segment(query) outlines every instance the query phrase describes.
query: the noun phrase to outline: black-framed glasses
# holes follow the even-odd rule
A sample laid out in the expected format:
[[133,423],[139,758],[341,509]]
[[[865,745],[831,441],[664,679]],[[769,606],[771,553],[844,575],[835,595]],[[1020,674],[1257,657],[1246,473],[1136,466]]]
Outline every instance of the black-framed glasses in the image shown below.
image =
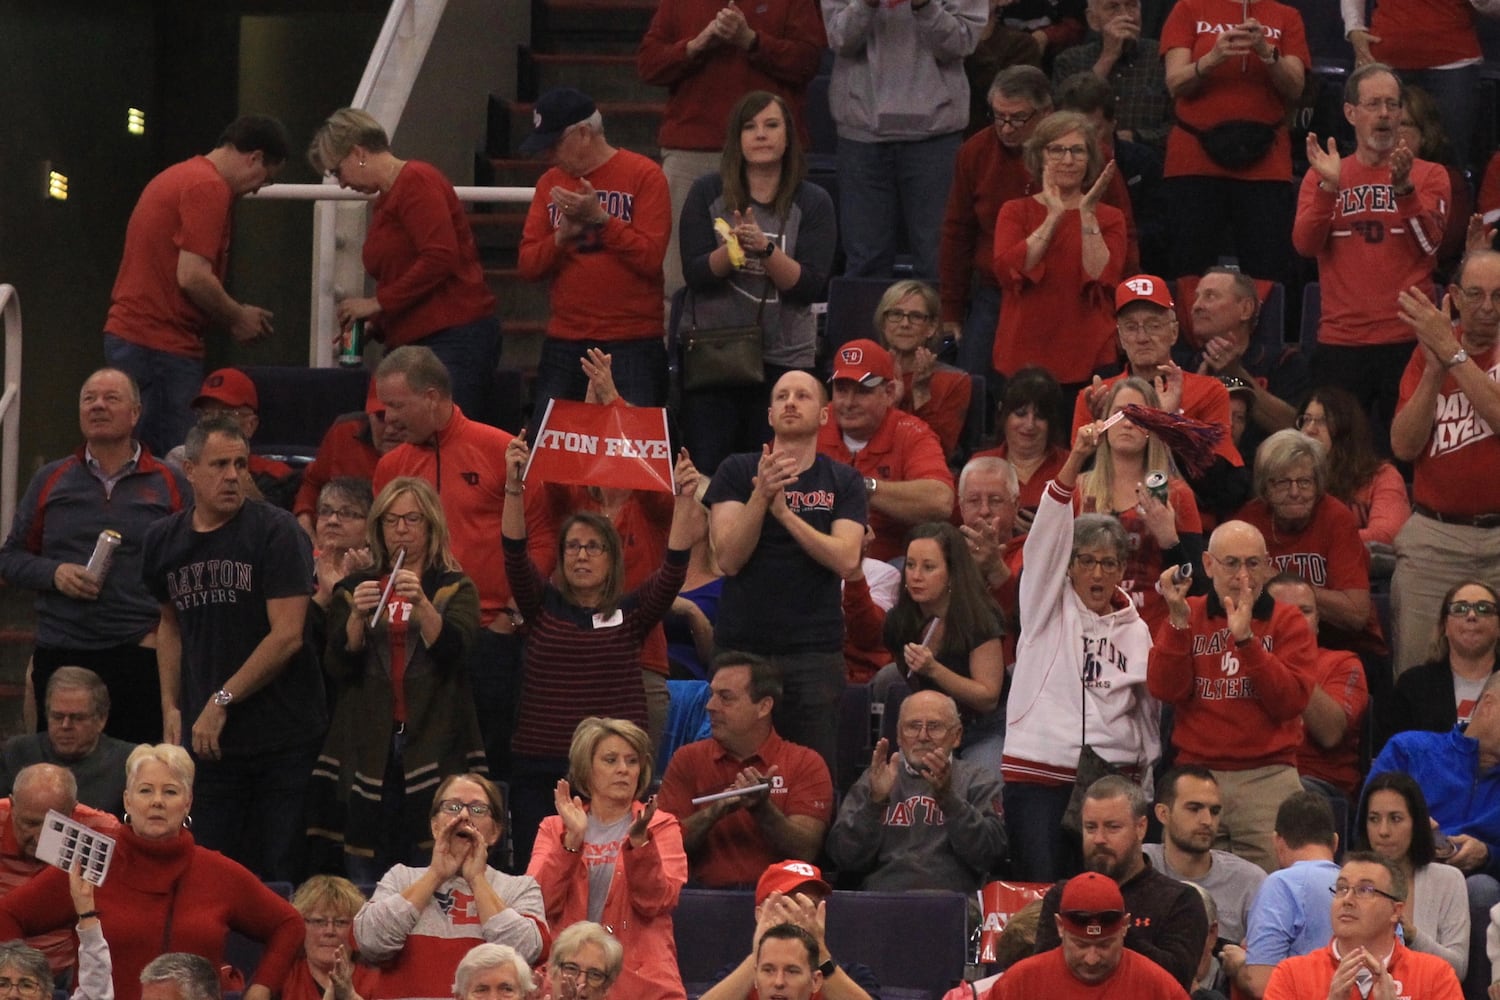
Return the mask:
[[1480,617],[1488,617],[1497,614],[1497,606],[1495,602],[1487,600],[1470,601],[1466,600],[1458,600],[1450,603],[1447,607],[1447,613],[1454,617],[1467,617],[1471,612]]
[[357,509],[350,507],[336,507],[328,505],[319,505],[316,512],[318,517],[322,519],[330,519],[335,518],[346,521],[364,520],[364,515]]
[[999,114],[992,108],[988,108],[987,113],[988,118],[997,126],[1003,128],[1007,127],[1015,129],[1022,128],[1038,115],[1036,110],[1024,114],[1010,115]]
[[399,523],[403,522],[410,527],[417,527],[423,522],[424,518],[423,514],[417,510],[403,514],[388,512],[381,516],[381,523],[387,527],[394,527]]
[[1060,161],[1066,158],[1077,160],[1086,159],[1089,151],[1087,146],[1081,145],[1064,146],[1060,145],[1049,145],[1044,148],[1044,153],[1049,160]]
[[492,808],[485,802],[465,802],[455,799],[445,799],[440,802],[438,806],[439,811],[447,815],[456,816],[467,810],[470,815],[475,818],[485,818],[492,814]]
[[1123,567],[1123,563],[1119,558],[1110,556],[1101,558],[1086,554],[1076,554],[1073,559],[1077,566],[1086,573],[1092,573],[1096,568],[1106,573],[1112,573],[1120,571]]
[[914,325],[929,322],[934,318],[931,314],[925,311],[907,311],[896,309],[889,309],[883,316],[888,321],[893,321],[899,323],[910,323]]
[[569,555],[576,555],[581,551],[592,557],[596,557],[605,552],[605,545],[595,539],[584,542],[574,539],[564,543],[564,552]]
[[1403,902],[1402,898],[1383,890],[1369,883],[1361,883],[1353,885],[1342,882],[1338,882],[1329,889],[1334,898],[1341,899],[1348,895],[1352,892],[1358,900],[1368,900],[1378,896],[1397,903]]
[[1281,493],[1289,492],[1295,486],[1299,492],[1308,492],[1316,488],[1316,480],[1311,477],[1288,478],[1270,479],[1267,484],[1270,492]]
[[608,980],[608,974],[601,970],[589,968],[587,969],[571,962],[559,963],[558,970],[562,975],[575,981],[582,977],[591,987],[598,988],[603,986]]

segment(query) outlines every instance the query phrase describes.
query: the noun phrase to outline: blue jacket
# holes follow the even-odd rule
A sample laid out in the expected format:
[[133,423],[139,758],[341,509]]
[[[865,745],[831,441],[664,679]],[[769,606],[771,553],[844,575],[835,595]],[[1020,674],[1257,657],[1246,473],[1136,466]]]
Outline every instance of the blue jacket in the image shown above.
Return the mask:
[[[160,607],[141,582],[142,543],[149,524],[190,504],[191,492],[181,473],[156,459],[143,446],[134,470],[125,475],[106,498],[104,486],[88,468],[82,447],[71,456],[48,464],[36,473],[18,506],[11,532],[0,549],[0,578],[10,585],[37,590],[37,643],[43,647],[69,649],[98,649],[135,642],[157,628]],[[115,529],[123,536],[96,602],[68,598],[54,587],[54,574],[61,563],[86,564],[103,529]]]
[[1465,734],[1461,725],[1446,733],[1408,731],[1393,736],[1370,767],[1370,776],[1389,771],[1400,771],[1412,777],[1423,790],[1431,813],[1444,835],[1464,834],[1482,841],[1490,852],[1484,873],[1500,878],[1500,765],[1482,774],[1478,772],[1479,742]]

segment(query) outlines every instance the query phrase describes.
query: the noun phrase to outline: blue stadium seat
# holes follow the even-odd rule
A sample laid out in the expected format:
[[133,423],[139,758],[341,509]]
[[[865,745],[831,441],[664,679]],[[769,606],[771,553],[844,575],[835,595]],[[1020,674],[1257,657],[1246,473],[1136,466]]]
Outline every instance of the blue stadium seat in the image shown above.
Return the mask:
[[835,351],[847,341],[862,338],[874,338],[873,318],[876,307],[887,288],[893,283],[893,279],[846,277],[841,276],[831,279],[828,290],[828,307],[826,327],[827,342],[831,351]]
[[1313,281],[1304,285],[1301,314],[1299,338],[1302,352],[1306,356],[1310,357],[1317,344],[1317,332],[1321,316],[1321,291],[1319,282]]
[[924,995],[935,1000],[963,977],[968,951],[968,896],[955,891],[915,890],[904,892],[834,892],[828,904],[827,941],[830,952],[843,961],[863,963],[872,969],[885,997],[888,989],[916,991],[908,996]]
[[698,997],[714,984],[719,970],[737,965],[748,952],[755,926],[753,892],[743,891],[686,888],[681,891],[677,907],[672,915],[679,970],[689,999]]
[[837,744],[834,779],[837,790],[847,791],[868,767],[873,746],[870,742],[870,725],[871,697],[869,683],[846,684],[840,700],[837,723]]

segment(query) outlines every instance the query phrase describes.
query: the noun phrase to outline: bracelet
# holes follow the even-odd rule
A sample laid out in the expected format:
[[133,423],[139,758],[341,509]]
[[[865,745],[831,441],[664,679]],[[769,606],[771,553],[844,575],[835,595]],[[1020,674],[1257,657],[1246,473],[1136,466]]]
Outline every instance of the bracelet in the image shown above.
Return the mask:
[[1177,631],[1188,631],[1190,628],[1190,624],[1178,626],[1169,616],[1168,623],[1171,628]]
[[79,914],[77,916],[78,923],[92,918],[96,918],[100,915],[96,908]]
[[567,846],[565,835],[562,841],[562,846],[565,851],[572,854],[581,854],[581,848],[571,848]]
[[521,496],[524,492],[524,485],[519,488],[513,489],[507,485],[504,489],[504,494],[511,496]]

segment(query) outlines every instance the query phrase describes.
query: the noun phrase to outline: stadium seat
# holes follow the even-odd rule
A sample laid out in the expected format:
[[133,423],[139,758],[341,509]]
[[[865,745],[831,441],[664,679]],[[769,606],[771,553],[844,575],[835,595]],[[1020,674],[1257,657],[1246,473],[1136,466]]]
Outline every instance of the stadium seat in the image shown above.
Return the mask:
[[1317,344],[1317,332],[1321,316],[1321,299],[1320,282],[1315,281],[1305,284],[1303,292],[1299,337],[1301,348],[1304,355],[1310,357]]
[[259,425],[253,451],[266,455],[312,458],[325,433],[339,415],[363,410],[370,375],[364,368],[311,368],[304,366],[245,366],[240,369],[254,381],[259,399]]
[[850,340],[874,337],[873,316],[880,299],[894,280],[883,278],[834,277],[829,283],[826,336],[829,350],[834,351]]
[[827,941],[830,952],[843,961],[863,963],[871,968],[881,986],[882,997],[894,996],[896,990],[913,991],[902,995],[915,998],[923,996],[936,1000],[963,976],[968,954],[968,895],[957,892],[930,890],[914,890],[903,892],[834,892],[828,904]]
[[673,922],[679,970],[689,999],[699,997],[716,982],[719,970],[737,965],[748,952],[755,925],[753,892],[745,891],[686,888],[681,891]]

